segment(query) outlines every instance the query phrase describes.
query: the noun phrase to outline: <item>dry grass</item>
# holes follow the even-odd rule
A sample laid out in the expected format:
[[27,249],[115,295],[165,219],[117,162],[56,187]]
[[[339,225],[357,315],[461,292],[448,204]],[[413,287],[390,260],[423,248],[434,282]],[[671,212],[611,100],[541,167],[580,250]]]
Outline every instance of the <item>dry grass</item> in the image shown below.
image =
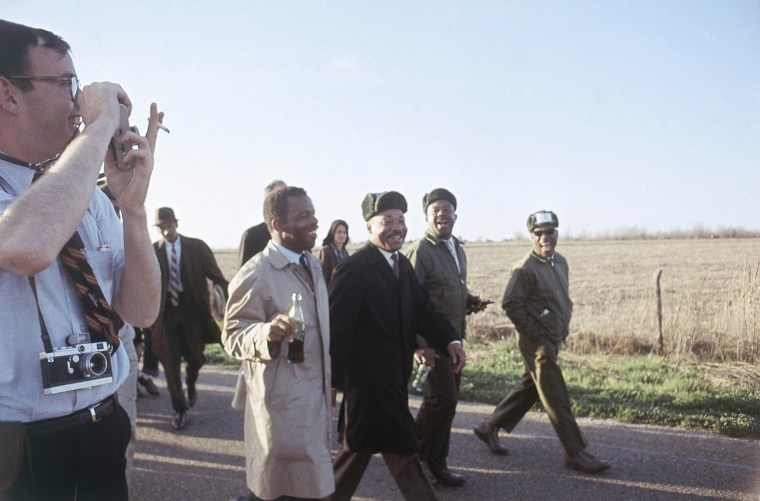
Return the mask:
[[[558,251],[568,259],[570,266],[571,296],[576,303],[567,350],[572,353],[648,354],[656,345],[658,337],[654,273],[662,268],[664,354],[706,361],[732,361],[757,362],[760,358],[760,329],[756,326],[760,317],[760,261],[757,241],[748,239],[717,239],[709,240],[559,241]],[[499,307],[511,266],[529,249],[529,242],[515,242],[466,245],[469,267],[468,283],[472,292],[495,301],[486,311],[470,317],[468,331],[471,339],[483,342],[510,337],[514,328]],[[217,258],[225,276],[231,277],[236,270],[236,251],[217,251]]]
[[[760,333],[756,324],[760,317],[760,262],[757,251],[758,243],[753,240],[722,240],[603,241],[561,241],[557,250],[568,259],[570,266],[571,295],[575,304],[568,350],[577,353],[605,352],[615,354],[635,354],[650,353],[656,345],[658,336],[654,272],[662,268],[663,333],[665,353],[711,361],[738,361],[755,362],[760,359]],[[527,242],[467,246],[470,269],[469,283],[472,290],[500,303],[511,265],[529,249]],[[470,320],[471,336],[480,339],[495,339],[509,334],[510,323],[497,306]]]

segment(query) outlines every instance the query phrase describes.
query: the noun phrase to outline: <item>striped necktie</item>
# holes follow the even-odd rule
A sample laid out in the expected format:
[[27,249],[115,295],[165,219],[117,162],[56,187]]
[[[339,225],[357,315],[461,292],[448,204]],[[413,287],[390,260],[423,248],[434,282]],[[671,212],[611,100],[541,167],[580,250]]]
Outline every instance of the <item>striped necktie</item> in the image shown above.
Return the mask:
[[95,276],[93,270],[86,257],[84,244],[78,232],[75,233],[60,252],[61,261],[68,272],[76,288],[84,310],[86,324],[91,336],[91,341],[95,342],[104,338],[116,349],[120,344],[117,332],[123,323],[119,317],[113,310],[104,296]]
[[178,265],[178,262],[176,250],[176,242],[171,245],[171,254],[170,271],[168,292],[170,301],[173,307],[177,307],[179,303],[179,293],[181,288]]

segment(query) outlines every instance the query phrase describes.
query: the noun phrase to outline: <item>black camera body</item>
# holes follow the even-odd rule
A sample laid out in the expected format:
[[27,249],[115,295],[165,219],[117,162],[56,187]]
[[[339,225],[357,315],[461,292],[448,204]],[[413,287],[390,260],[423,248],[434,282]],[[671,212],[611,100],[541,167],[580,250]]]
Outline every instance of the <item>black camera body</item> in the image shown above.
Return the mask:
[[43,389],[45,394],[54,394],[106,384],[113,383],[113,374],[111,354],[111,346],[106,342],[97,342],[95,343],[84,343],[62,348],[54,348],[52,353],[41,352],[39,356],[41,365]]

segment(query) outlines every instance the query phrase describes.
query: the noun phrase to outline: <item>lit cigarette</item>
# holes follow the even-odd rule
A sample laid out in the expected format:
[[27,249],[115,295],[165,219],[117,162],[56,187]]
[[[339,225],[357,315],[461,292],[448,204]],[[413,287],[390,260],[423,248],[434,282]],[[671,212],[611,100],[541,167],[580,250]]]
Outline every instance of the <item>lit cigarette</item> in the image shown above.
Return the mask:
[[[160,123],[158,123],[157,126],[159,129],[164,131],[168,133],[170,133],[170,131],[167,127]],[[150,118],[147,119],[150,120]]]

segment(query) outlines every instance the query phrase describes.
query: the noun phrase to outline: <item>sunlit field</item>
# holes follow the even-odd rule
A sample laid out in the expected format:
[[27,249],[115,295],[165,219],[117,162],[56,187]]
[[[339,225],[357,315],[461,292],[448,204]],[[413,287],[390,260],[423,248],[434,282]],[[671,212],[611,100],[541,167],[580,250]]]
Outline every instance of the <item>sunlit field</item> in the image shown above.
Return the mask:
[[[756,324],[760,317],[760,246],[757,241],[748,239],[715,240],[605,241],[559,241],[558,251],[568,259],[570,267],[570,292],[575,304],[567,350],[578,353],[601,352],[613,354],[647,354],[657,345],[658,333],[655,273],[661,269],[663,347],[665,355],[694,357],[706,361],[757,361],[760,355],[760,333]],[[472,290],[500,303],[511,265],[528,250],[528,242],[467,246],[470,267],[469,283]],[[470,320],[470,332],[475,339],[500,336],[509,331],[509,321],[497,306]]]
[[[658,332],[655,272],[661,268],[663,344],[665,355],[694,358],[703,361],[732,361],[757,362],[760,358],[760,334],[757,322],[760,318],[760,243],[752,239],[597,241],[564,241],[560,239],[558,250],[569,260],[571,296],[575,305],[567,351],[575,353],[648,354],[658,345]],[[499,306],[510,268],[530,247],[527,241],[465,245],[469,264],[468,282],[472,292],[496,302],[485,311],[469,318],[469,335],[472,341],[490,341],[510,336],[513,328]],[[230,277],[236,272],[236,251],[217,251],[217,257],[225,276]]]

